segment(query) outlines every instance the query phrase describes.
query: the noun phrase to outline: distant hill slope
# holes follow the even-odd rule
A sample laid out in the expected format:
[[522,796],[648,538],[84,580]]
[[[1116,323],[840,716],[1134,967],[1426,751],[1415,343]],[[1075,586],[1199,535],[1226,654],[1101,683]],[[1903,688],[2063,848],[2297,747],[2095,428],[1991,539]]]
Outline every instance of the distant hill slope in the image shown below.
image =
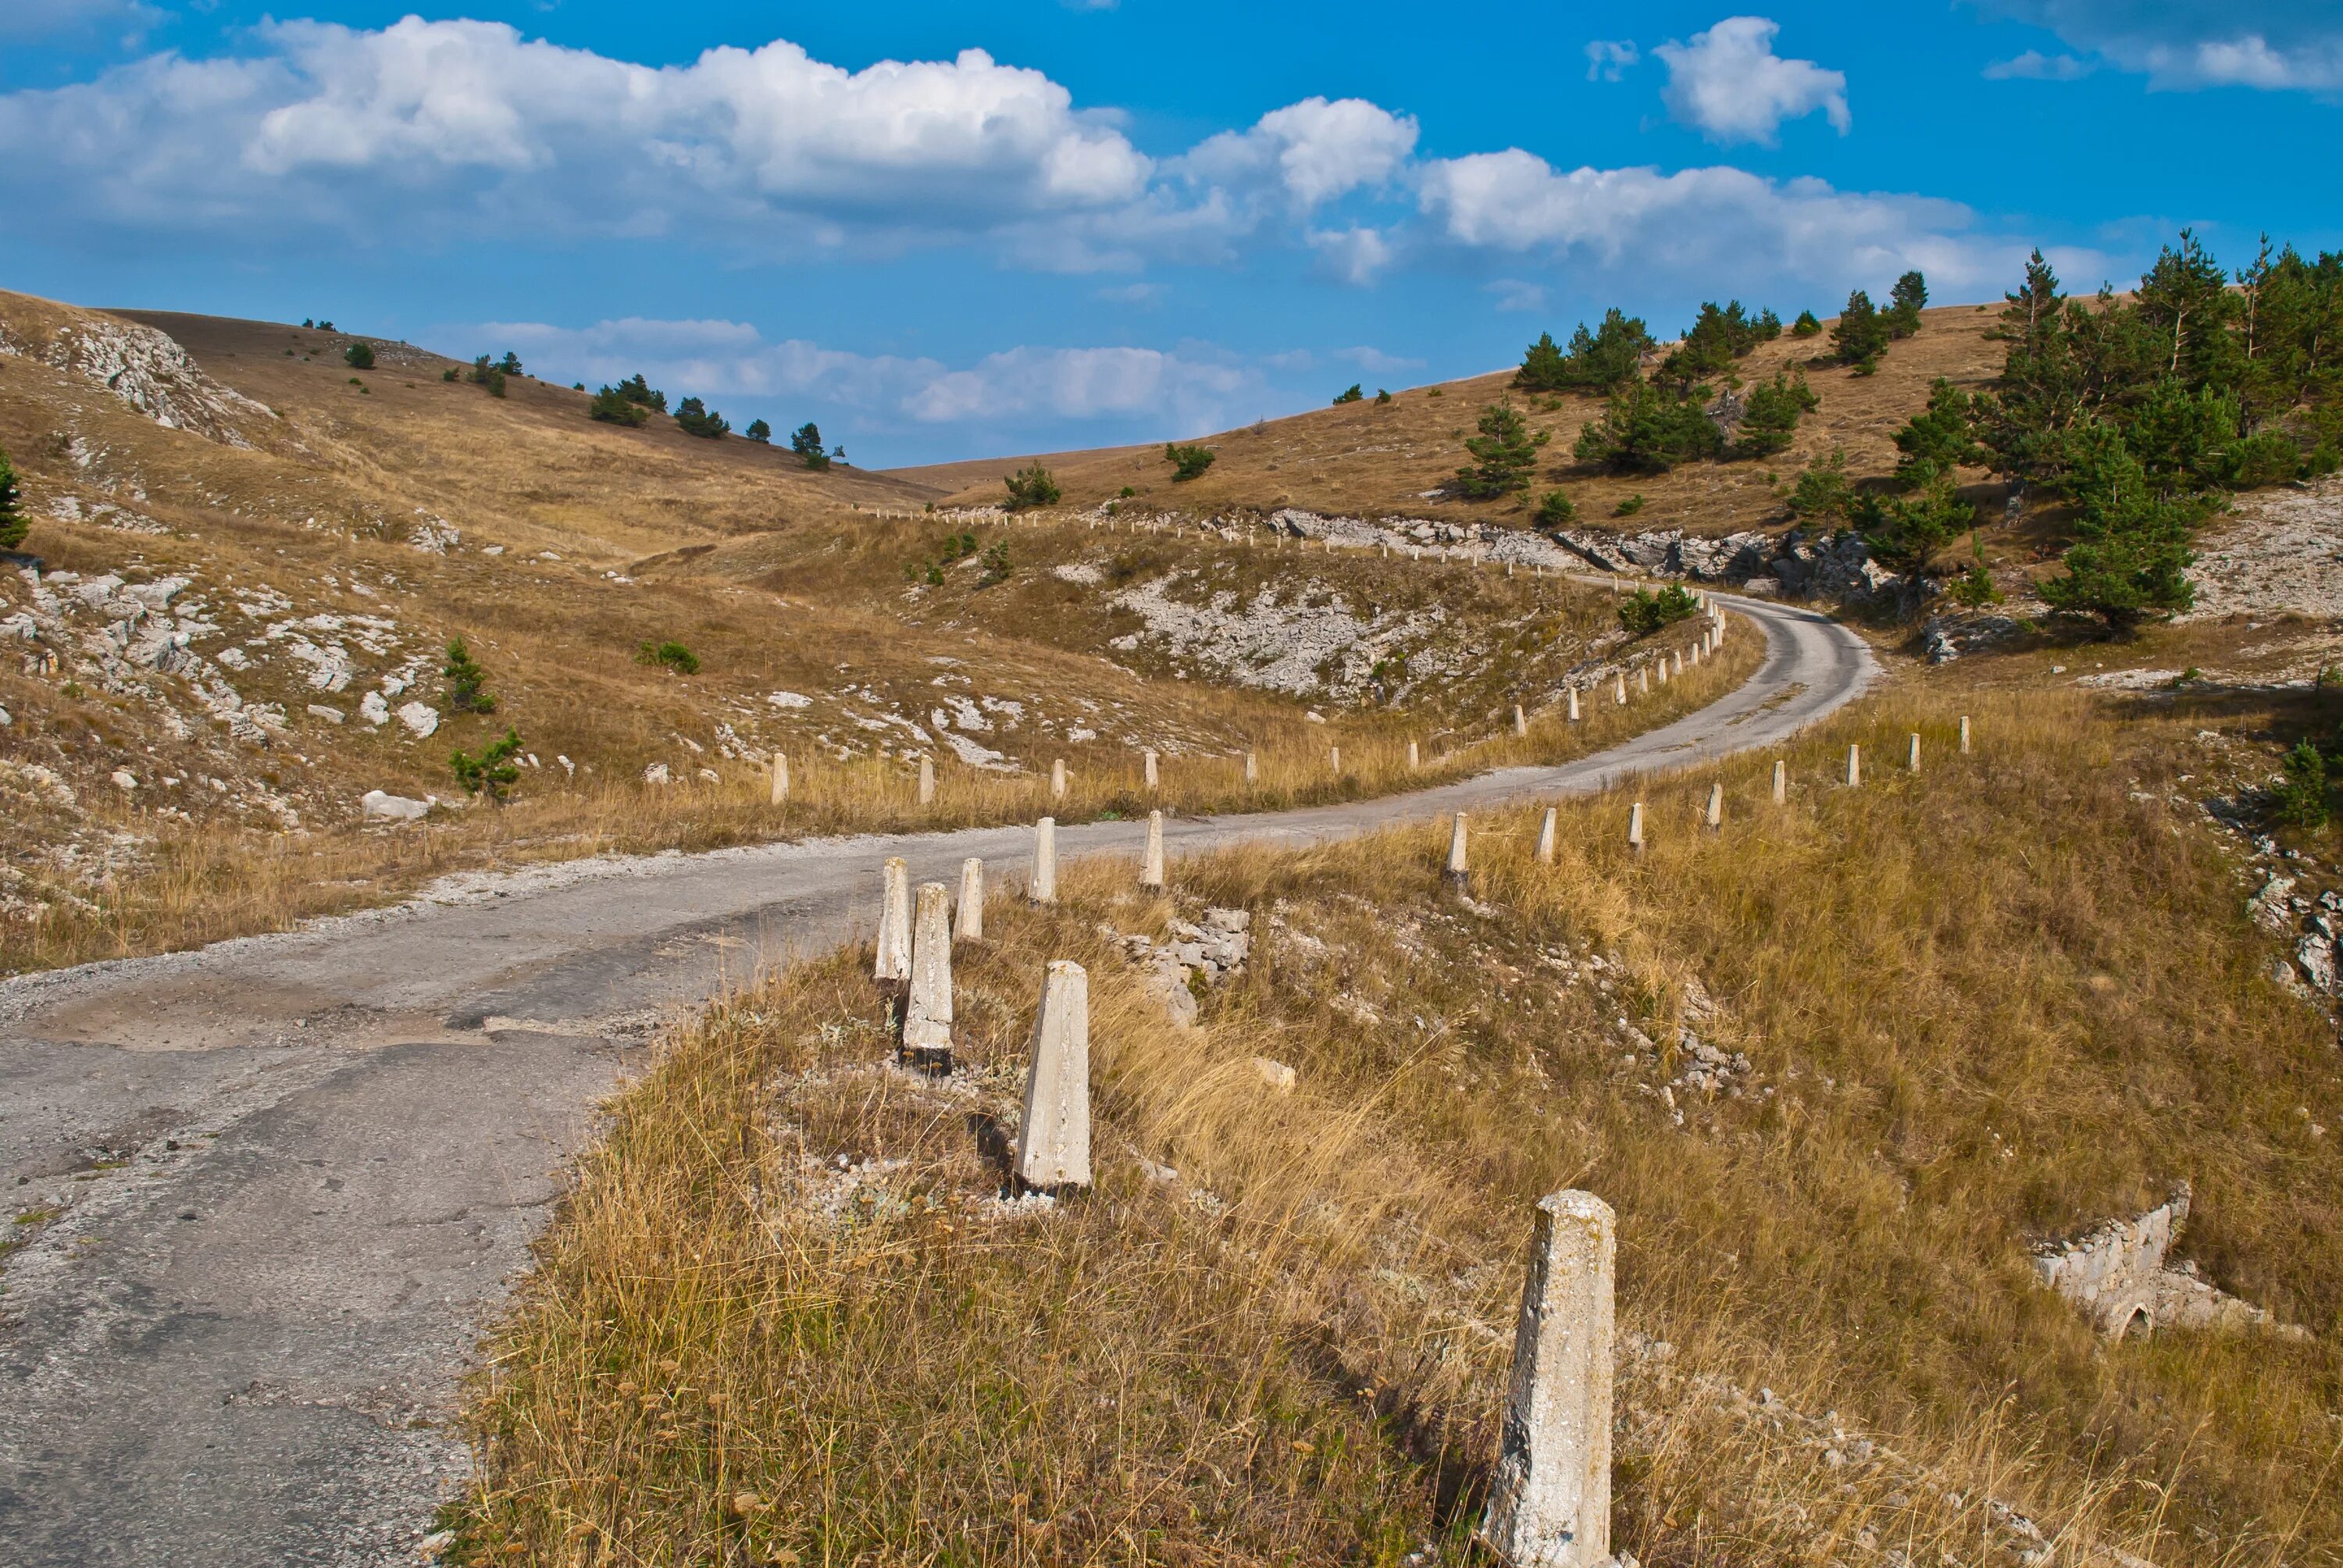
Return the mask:
[[[1895,344],[1870,377],[1836,366],[1809,366],[1805,373],[1821,405],[1801,427],[1792,450],[1769,459],[1694,464],[1659,477],[1591,477],[1572,471],[1570,453],[1579,430],[1603,412],[1597,397],[1534,397],[1512,391],[1513,370],[1396,392],[1388,406],[1368,398],[1198,438],[1218,455],[1212,467],[1196,480],[1176,483],[1160,444],[1044,456],[1070,506],[1100,504],[1131,486],[1140,504],[1201,514],[1290,507],[1332,514],[1525,525],[1538,494],[1558,487],[1574,497],[1582,520],[1597,524],[1635,493],[1646,498],[1635,526],[1722,533],[1783,520],[1767,474],[1785,475],[1842,447],[1855,475],[1885,473],[1895,463],[1891,434],[1926,404],[1929,384],[1938,376],[1974,387],[1998,375],[2003,347],[1985,335],[1996,319],[1995,307],[1962,305],[1928,310],[1917,336]],[[1443,488],[1468,457],[1463,445],[1486,407],[1510,397],[1550,438],[1541,473],[1529,496],[1488,504],[1449,498]],[[952,488],[948,503],[970,506],[1001,498],[1001,477],[1028,458],[1004,458],[891,471],[896,477]],[[1786,337],[1759,347],[1739,364],[1739,374],[1752,382],[1827,352],[1827,338]]]

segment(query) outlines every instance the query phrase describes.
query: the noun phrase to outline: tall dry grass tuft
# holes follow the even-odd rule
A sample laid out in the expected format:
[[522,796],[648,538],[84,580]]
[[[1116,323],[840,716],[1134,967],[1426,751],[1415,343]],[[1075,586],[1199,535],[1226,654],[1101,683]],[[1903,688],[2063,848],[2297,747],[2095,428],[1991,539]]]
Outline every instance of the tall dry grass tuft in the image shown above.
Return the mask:
[[[1175,864],[1172,897],[1142,900],[1121,868],[1073,867],[1054,909],[996,904],[959,978],[969,1075],[944,1087],[888,1069],[884,1012],[852,953],[803,967],[678,1033],[646,1081],[619,1100],[475,1393],[482,1478],[460,1514],[475,1561],[902,1563],[1462,1561],[1494,1436],[1530,1201],[1564,1183],[1602,1192],[1622,1216],[1618,1542],[1650,1563],[2151,1562],[2249,1565],[2335,1562],[2343,1520],[2334,1492],[2338,1162],[2308,1125],[2343,1114],[2318,1018],[2270,986],[2227,866],[2192,814],[2168,802],[2195,728],[2252,720],[2117,708],[2088,697],[1969,698],[1978,751],[1954,756],[1949,707],[1894,692],[1792,748],[1790,803],[1773,808],[1767,757],[1644,786],[1650,846],[1636,858],[1623,844],[1628,792],[1562,807],[1556,865],[1535,862],[1536,809],[1476,820],[1468,894],[1440,892],[1445,838],[1433,824],[1336,849]],[[2151,1201],[2186,1176],[2199,1194],[2186,1250],[2213,1279],[2321,1333],[2313,1343],[2172,1333],[2109,1348],[2030,1280],[2026,1244]],[[996,1203],[1042,962],[1061,956],[1092,969],[1100,1190],[1042,1212]],[[1151,933],[1206,901],[1252,910],[1258,946],[1247,973],[1206,997],[1202,1030],[1173,1031],[1101,929]],[[1932,766],[1834,785],[1850,739],[1880,756],[1916,728]],[[1297,1092],[1269,1092],[1255,1056],[1297,1067]],[[1694,1042],[1746,1062],[1696,1082]],[[1723,832],[1700,825],[1713,779],[1728,799]]]

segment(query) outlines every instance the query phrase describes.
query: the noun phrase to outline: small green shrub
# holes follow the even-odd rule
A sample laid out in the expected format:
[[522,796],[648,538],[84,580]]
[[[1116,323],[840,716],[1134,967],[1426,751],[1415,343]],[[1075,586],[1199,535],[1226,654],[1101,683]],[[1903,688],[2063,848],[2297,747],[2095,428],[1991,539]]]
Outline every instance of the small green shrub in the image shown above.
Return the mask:
[[1338,407],[1362,401],[1363,397],[1362,384],[1354,383],[1332,399],[1332,405]]
[[821,435],[815,421],[809,421],[791,433],[790,448],[807,468],[816,471],[827,470],[831,462],[824,448]]
[[451,638],[446,651],[446,661],[440,673],[445,699],[453,711],[488,715],[497,709],[497,698],[484,689],[486,676],[483,667],[472,657],[463,638]]
[[1123,485],[1119,491],[1120,498],[1127,499],[1134,498],[1136,494],[1135,488],[1129,485]]
[[1534,514],[1534,521],[1538,527],[1550,528],[1566,526],[1575,519],[1576,510],[1574,504],[1564,491],[1557,489],[1547,492],[1540,501]]
[[1633,636],[1642,638],[1696,613],[1698,606],[1691,594],[1681,586],[1670,584],[1656,594],[1641,588],[1619,606],[1618,614],[1622,626]]
[[1972,564],[1948,586],[1947,594],[1955,602],[1969,608],[1978,608],[2003,601],[2004,596],[1995,584],[1989,573],[1982,564]]
[[753,443],[763,445],[769,445],[772,432],[769,423],[760,417],[754,420],[741,432],[744,438]]
[[729,433],[731,427],[720,414],[709,410],[699,397],[685,397],[678,407],[674,417],[677,424],[685,433],[700,438],[721,439]]
[[2284,758],[2285,779],[2275,793],[2272,814],[2274,820],[2282,825],[2304,829],[2318,829],[2328,821],[2327,762],[2319,749],[2308,739],[2299,741]]
[[1820,335],[1823,329],[1820,321],[1811,310],[1802,310],[1792,325],[1790,330],[1793,337],[1798,338],[1808,338]]
[[1209,469],[1215,460],[1216,455],[1212,449],[1197,445],[1178,445],[1167,443],[1164,451],[1165,457],[1174,465],[1173,481],[1178,482],[1194,479]]
[[588,414],[591,419],[638,428],[648,421],[651,411],[646,405],[624,395],[619,389],[605,385],[594,396],[589,403]]
[[1006,541],[998,541],[984,550],[982,557],[983,572],[980,586],[992,586],[1006,579],[1011,572],[1010,552]]
[[1388,405],[1393,401],[1393,396],[1386,389],[1379,388],[1373,402],[1379,407]]
[[0,452],[0,549],[14,550],[23,542],[29,529],[29,522],[19,510],[21,493],[16,473],[5,452]]
[[503,737],[488,745],[477,758],[459,749],[451,755],[450,767],[458,785],[469,795],[484,795],[494,804],[502,804],[511,785],[518,779],[519,768],[512,759],[521,749],[521,742],[515,729],[509,727]]
[[458,381],[459,377],[459,372],[458,368],[451,367],[445,369],[442,376],[443,382],[453,383]]
[[1640,512],[1645,505],[1645,499],[1641,493],[1636,493],[1619,502],[1614,508],[1613,516],[1620,518],[1631,517]]
[[501,398],[507,395],[506,387],[508,373],[499,366],[491,362],[489,356],[484,354],[476,357],[468,379],[474,384],[482,386],[493,397]]
[[1037,461],[1004,478],[1007,509],[1015,512],[1055,505],[1061,499],[1061,491],[1051,474]]
[[637,662],[647,666],[662,667],[673,673],[685,676],[697,675],[701,668],[699,659],[679,641],[669,640],[654,643],[646,639],[639,647],[636,656]]
[[370,346],[363,341],[354,341],[345,347],[343,357],[352,368],[362,371],[375,368],[376,356]]
[[2229,483],[2238,488],[2251,488],[2290,481],[2298,477],[2304,466],[2301,452],[2292,438],[2278,431],[2265,431],[2237,441],[2228,448]]

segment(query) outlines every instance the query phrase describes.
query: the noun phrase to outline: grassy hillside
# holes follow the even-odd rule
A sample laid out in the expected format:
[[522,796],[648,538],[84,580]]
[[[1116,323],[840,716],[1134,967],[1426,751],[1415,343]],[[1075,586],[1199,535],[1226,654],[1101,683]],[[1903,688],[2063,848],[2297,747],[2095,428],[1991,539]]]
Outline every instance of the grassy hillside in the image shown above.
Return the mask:
[[[1170,898],[1141,896],[1124,864],[1080,868],[1059,910],[998,902],[957,972],[964,1075],[941,1085],[895,1070],[865,951],[815,961],[679,1030],[590,1158],[475,1390],[483,1473],[457,1517],[463,1562],[1474,1563],[1467,1540],[1493,1452],[1530,1202],[1559,1185],[1592,1188],[1620,1210],[1623,1424],[1614,1462],[1616,1543],[1646,1563],[2323,1564],[2343,1560],[2333,1415],[2343,1283],[2332,1017],[2271,983],[2276,945],[2243,916],[2238,844],[2197,809],[2208,791],[2246,789],[2291,735],[2333,727],[2328,697],[2076,693],[2030,656],[1926,694],[1900,685],[1790,749],[1791,803],[1771,806],[1764,757],[1725,765],[1723,833],[1697,827],[1708,775],[1647,788],[1651,848],[1626,852],[1624,796],[1564,804],[1557,863],[1535,862],[1534,809],[1478,823],[1470,900],[1442,892],[1436,825],[1310,854],[1235,855],[1176,868]],[[2170,1330],[2110,1345],[2032,1279],[2028,1246],[2155,1203],[2184,1178],[2197,1195],[2180,1255],[2313,1340]],[[1052,1208],[1000,1202],[1040,973],[1060,957],[1091,969],[1099,1189]],[[1210,905],[1249,910],[1256,945],[1243,975],[1205,994],[1200,1030],[1173,1030],[1113,932],[1161,937]],[[1297,1069],[1291,1096],[1264,1094],[1253,1058]],[[1836,783],[1849,741],[1875,759],[1865,788]],[[1880,765],[1922,733],[1923,772]],[[1951,744],[1959,714],[1976,720],[1973,756]]]
[[[1194,513],[1293,507],[1327,513],[1526,525],[1537,494],[1559,485],[1573,496],[1583,521],[1598,528],[1632,494],[1646,499],[1632,526],[1718,534],[1785,520],[1767,476],[1783,476],[1843,447],[1855,476],[1886,474],[1896,461],[1890,435],[1926,405],[1928,387],[1937,376],[1974,388],[1998,374],[2004,347],[1985,337],[1996,307],[1961,306],[1927,310],[1919,334],[1893,347],[1868,377],[1835,365],[1805,370],[1821,406],[1800,427],[1793,450],[1765,460],[1694,464],[1657,477],[1580,477],[1567,470],[1578,429],[1602,413],[1602,399],[1591,396],[1529,397],[1511,390],[1512,371],[1396,392],[1388,406],[1366,400],[1195,438],[1217,453],[1213,466],[1199,478],[1175,484],[1161,446],[1108,448],[1044,457],[1071,507],[1099,505],[1131,487],[1134,506]],[[1533,428],[1550,433],[1546,460],[1529,497],[1473,504],[1436,494],[1468,459],[1463,443],[1487,406],[1507,397],[1528,414]],[[1011,460],[894,470],[896,478],[950,488],[949,505],[998,502]],[[1827,352],[1827,337],[1785,337],[1755,348],[1735,368],[1751,382]]]
[[[0,789],[16,829],[0,868],[0,970],[186,944],[390,895],[437,870],[625,849],[700,847],[779,833],[1035,815],[1050,761],[1067,759],[1084,809],[1109,809],[1155,747],[1186,809],[1403,782],[1368,770],[1339,784],[1320,777],[1325,745],[1344,743],[1360,768],[1416,737],[1434,757],[1503,737],[1513,705],[1549,706],[1573,670],[1649,652],[1624,642],[1604,597],[1467,566],[1248,550],[1237,539],[929,518],[926,487],[841,467],[817,475],[769,447],[691,437],[664,417],[635,430],[589,420],[585,394],[513,377],[501,397],[446,372],[466,367],[379,339],[368,371],[345,362],[349,336],[211,317],[108,314],[0,294],[0,444],[21,470],[38,570],[0,570]],[[522,741],[513,806],[464,809],[449,755],[479,751],[511,727]],[[458,636],[485,668],[493,713],[458,711],[439,675],[447,641]],[[368,789],[444,802],[423,825],[367,828],[358,803]],[[774,751],[791,758],[799,790],[786,811],[764,803]],[[1237,754],[1260,751],[1268,795],[1229,793]],[[920,756],[939,766],[939,800],[921,809],[912,791]],[[699,661],[693,675],[639,657],[672,641]],[[1541,728],[1534,748],[1583,743]],[[1274,671],[1243,650],[1274,648]]]

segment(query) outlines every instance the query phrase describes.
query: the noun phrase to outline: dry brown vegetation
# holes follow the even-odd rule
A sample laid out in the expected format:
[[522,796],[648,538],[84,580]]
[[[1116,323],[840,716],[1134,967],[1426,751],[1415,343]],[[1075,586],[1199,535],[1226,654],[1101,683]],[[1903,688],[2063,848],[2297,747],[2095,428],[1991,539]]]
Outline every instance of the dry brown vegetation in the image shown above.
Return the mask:
[[[1592,396],[1532,397],[1511,389],[1512,371],[1400,391],[1383,407],[1369,399],[1199,437],[1218,457],[1202,477],[1175,484],[1161,446],[1056,454],[1041,457],[1063,487],[1067,507],[1095,506],[1132,487],[1131,507],[1197,514],[1292,506],[1332,514],[1486,521],[1524,528],[1539,494],[1557,486],[1571,495],[1586,527],[1673,528],[1714,535],[1787,522],[1774,483],[1842,447],[1853,476],[1885,475],[1898,460],[1891,435],[1926,405],[1929,385],[1938,376],[1974,389],[1999,375],[2003,346],[1986,337],[1998,307],[1957,306],[1926,311],[1922,331],[1891,347],[1874,376],[1859,377],[1845,367],[1814,364],[1805,370],[1820,407],[1801,427],[1792,450],[1769,459],[1694,464],[1658,477],[1586,476],[1572,471],[1570,454],[1579,429],[1601,414],[1604,400]],[[1551,433],[1546,460],[1528,496],[1480,504],[1433,496],[1469,458],[1462,445],[1486,407],[1505,397],[1523,409],[1534,429]],[[948,505],[997,503],[1010,460],[894,469],[895,477],[949,489]],[[1735,369],[1753,382],[1827,354],[1827,338],[1785,337],[1757,347]],[[1646,500],[1631,523],[1612,524],[1615,506],[1636,493]]]
[[[2206,694],[2128,698],[1969,689],[1889,691],[1795,745],[1790,806],[1769,804],[1765,756],[1642,787],[1653,842],[1639,859],[1623,845],[1628,791],[1563,807],[1559,862],[1535,863],[1534,808],[1476,822],[1471,902],[1440,893],[1438,824],[1307,854],[1231,854],[1176,867],[1171,899],[1141,898],[1125,864],[1074,868],[1059,909],[996,905],[957,974],[966,1076],[942,1086],[890,1070],[884,1005],[855,951],[795,970],[679,1029],[590,1155],[474,1391],[482,1475],[458,1513],[466,1559],[557,1563],[1221,1563],[1462,1561],[1494,1434],[1530,1201],[1559,1185],[1588,1187],[1618,1206],[1624,1328],[1616,1540],[1649,1564],[2113,1562],[2117,1547],[2164,1564],[2335,1563],[2343,1517],[2334,1482],[2343,1246],[2333,1025],[2273,986],[2231,865],[2179,784],[2215,750],[2334,721],[2324,698]],[[2318,1334],[2310,1343],[2174,1332],[2110,1346],[2030,1280],[2026,1244],[2152,1203],[2184,1177],[2198,1194],[2185,1250],[2215,1281]],[[1041,1215],[993,1208],[1043,960],[1064,956],[1091,968],[1099,1190]],[[1250,909],[1258,942],[1249,971],[1206,999],[1201,1030],[1172,1031],[1098,925],[1148,931],[1205,903]],[[1686,1088],[1679,1025],[1749,1062],[1721,1093]],[[1253,1055],[1299,1069],[1292,1097],[1263,1093]],[[1723,833],[1696,825],[1711,778],[1726,787]],[[1871,759],[1863,789],[1835,783],[1850,740]],[[1898,768],[1907,729],[1925,736],[1924,771]],[[1976,753],[1951,745],[1958,712],[1975,717]]]

